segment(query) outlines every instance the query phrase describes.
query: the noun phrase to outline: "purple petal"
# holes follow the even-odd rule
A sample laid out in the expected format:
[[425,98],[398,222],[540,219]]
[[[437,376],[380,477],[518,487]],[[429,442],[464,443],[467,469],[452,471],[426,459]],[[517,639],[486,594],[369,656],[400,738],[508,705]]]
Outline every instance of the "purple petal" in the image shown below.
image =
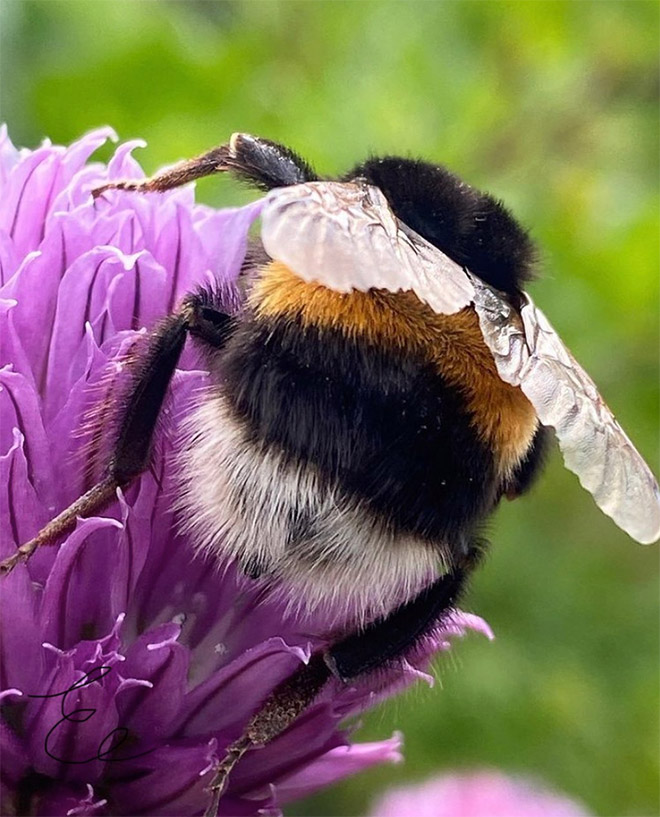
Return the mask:
[[[187,737],[221,731],[232,739],[238,736],[241,729],[256,709],[255,702],[263,701],[276,684],[288,677],[307,656],[299,647],[290,647],[280,638],[272,638],[240,656],[190,692],[181,708],[174,726],[176,736]],[[251,690],[248,697],[244,693],[245,688]]]
[[66,649],[73,645],[84,636],[98,637],[109,630],[119,611],[112,609],[112,600],[107,598],[105,587],[108,581],[107,570],[111,568],[115,557],[116,537],[112,537],[112,529],[121,524],[112,519],[92,517],[79,521],[76,529],[61,546],[45,587],[39,613],[40,625],[44,640]]
[[35,535],[42,523],[47,522],[47,512],[39,500],[29,478],[30,469],[25,453],[25,439],[20,430],[13,428],[13,444],[7,453],[0,457],[0,531],[2,531],[2,542],[0,546],[4,555],[11,552],[18,544],[28,540]]
[[4,188],[10,173],[18,162],[20,158],[20,153],[14,146],[9,137],[6,123],[0,124],[0,182]]
[[95,342],[99,347],[109,338],[121,330],[138,328],[141,321],[140,307],[151,300],[153,306],[146,310],[153,323],[156,314],[150,311],[162,307],[160,298],[165,272],[147,257],[126,256],[111,247],[100,247],[83,254],[68,269],[61,281],[48,356],[48,366],[46,374],[47,412],[48,420],[60,410],[73,385],[85,375],[87,356],[81,343],[88,324],[92,327]]
[[40,251],[26,256],[15,275],[3,288],[3,297],[15,299],[18,305],[11,311],[15,328],[33,372],[35,382],[40,390],[44,387],[47,368],[47,356],[57,304],[60,281],[67,267],[70,253],[76,253],[72,257],[92,249],[94,245],[92,236],[85,236],[77,230],[70,231],[71,224],[62,219],[57,230],[52,230],[44,240]]
[[12,299],[0,299],[0,321],[4,331],[0,335],[0,366],[9,367],[14,371],[23,375],[32,385],[36,389],[32,368],[27,358],[14,324],[13,311],[18,303]]
[[[2,759],[2,771],[0,779],[0,791],[2,795],[0,802],[9,803],[9,793],[17,787],[19,782],[27,772],[30,766],[30,759],[26,748],[22,742],[3,720],[0,720],[0,751]],[[6,697],[4,702],[6,706]]]
[[165,715],[179,711],[186,691],[189,652],[175,640],[179,634],[181,628],[173,624],[164,624],[139,637],[126,652],[126,660],[121,669],[122,676],[139,678],[151,682],[151,687],[141,686],[132,688],[119,694],[117,701],[120,722],[139,738],[138,747],[143,743],[149,744],[168,735],[171,727],[170,719]]
[[14,442],[14,429],[24,429],[23,451],[26,457],[29,481],[47,506],[53,503],[52,490],[53,474],[49,444],[42,421],[39,400],[33,385],[21,374],[12,371],[7,367],[0,369],[0,415],[2,422],[0,429],[0,452],[8,451]]
[[41,634],[36,621],[38,598],[26,567],[19,567],[5,580],[0,599],[1,622],[0,627],[3,656],[1,671],[0,689],[15,687],[26,693],[39,690],[41,677],[44,670],[44,661]]
[[50,147],[43,147],[30,154],[13,168],[4,186],[2,201],[0,205],[0,228],[6,231],[14,243],[16,253],[22,256],[38,248],[43,236],[45,218],[53,192],[52,186],[57,174],[57,168],[64,150]]
[[30,754],[35,770],[56,779],[85,782],[92,782],[98,779],[104,767],[104,762],[98,759],[98,753],[109,746],[104,740],[118,726],[117,713],[113,703],[113,697],[102,682],[93,682],[75,689],[75,683],[83,677],[83,673],[75,669],[74,653],[62,653],[55,657],[55,664],[39,694],[54,697],[34,698],[29,700],[25,714],[25,728]]
[[138,139],[134,139],[119,145],[109,163],[107,175],[108,180],[137,179],[143,178],[145,175],[140,165],[132,156],[132,152],[137,148],[143,148],[148,145],[144,140]]
[[[205,791],[210,782],[212,766],[217,759],[214,742],[193,745],[184,741],[171,742],[132,762],[132,776],[127,780],[118,780],[113,783],[112,794],[114,808],[119,813],[135,815],[157,815],[177,817],[184,814],[196,814],[201,812],[210,796]],[[143,784],[146,777],[149,781],[148,785]]]
[[11,277],[15,272],[18,265],[18,257],[13,240],[6,231],[0,229],[0,287],[2,287]]
[[284,804],[310,795],[322,788],[354,774],[361,772],[374,765],[385,763],[399,763],[403,761],[401,735],[397,733],[387,740],[378,742],[339,746],[277,783],[278,801]]
[[24,255],[38,248],[45,233],[46,218],[52,203],[59,190],[66,185],[77,171],[83,166],[89,155],[115,133],[111,129],[105,128],[87,135],[66,150],[45,146],[31,154],[22,161],[15,165],[7,180],[0,209],[0,227],[6,230],[13,240],[17,254]]

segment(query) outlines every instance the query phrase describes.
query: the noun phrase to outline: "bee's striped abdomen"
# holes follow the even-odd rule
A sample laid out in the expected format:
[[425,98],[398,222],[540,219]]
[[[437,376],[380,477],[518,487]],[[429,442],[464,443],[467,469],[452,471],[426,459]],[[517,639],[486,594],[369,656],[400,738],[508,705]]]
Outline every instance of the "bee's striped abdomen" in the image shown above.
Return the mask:
[[424,359],[347,337],[341,330],[301,325],[288,318],[243,321],[222,359],[226,398],[236,420],[241,423],[256,446],[275,447],[294,466],[302,464],[316,468],[330,484],[358,501],[395,530],[460,548],[466,528],[492,508],[497,496],[496,462],[490,447],[476,434],[463,396]]
[[[353,611],[363,620],[385,612],[393,600],[410,598],[437,575],[463,560],[486,516],[491,512],[507,485],[494,436],[483,432],[467,377],[479,376],[483,343],[471,331],[469,315],[443,330],[414,313],[419,303],[407,302],[410,294],[355,293],[342,297],[328,291],[304,291],[299,302],[291,289],[283,294],[266,277],[252,290],[252,310],[241,317],[221,354],[209,361],[220,387],[215,397],[209,395],[195,422],[196,433],[186,457],[188,475],[203,469],[215,476],[201,488],[190,479],[186,505],[191,524],[199,530],[201,546],[239,560],[249,574],[283,581],[297,602],[311,607],[328,602]],[[290,273],[273,267],[279,278],[297,287]],[[458,346],[467,341],[465,366]],[[498,379],[488,400],[497,398]]]

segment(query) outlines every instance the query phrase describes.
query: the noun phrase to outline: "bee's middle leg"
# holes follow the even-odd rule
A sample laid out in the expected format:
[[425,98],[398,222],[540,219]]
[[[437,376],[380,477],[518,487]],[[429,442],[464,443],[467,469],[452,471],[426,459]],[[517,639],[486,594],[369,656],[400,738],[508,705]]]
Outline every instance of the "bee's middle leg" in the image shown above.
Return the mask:
[[75,526],[78,516],[87,516],[110,503],[116,495],[117,488],[127,485],[148,467],[156,424],[172,377],[184,346],[187,335],[191,334],[207,345],[218,348],[223,344],[232,319],[214,306],[210,295],[197,293],[185,298],[179,310],[166,318],[150,334],[145,348],[129,365],[132,381],[127,393],[121,399],[124,405],[119,414],[119,429],[112,448],[113,452],[104,478],[41,529],[33,539],[23,544],[9,557],[0,562],[0,575],[9,573],[17,564],[27,561],[39,546],[53,544]]

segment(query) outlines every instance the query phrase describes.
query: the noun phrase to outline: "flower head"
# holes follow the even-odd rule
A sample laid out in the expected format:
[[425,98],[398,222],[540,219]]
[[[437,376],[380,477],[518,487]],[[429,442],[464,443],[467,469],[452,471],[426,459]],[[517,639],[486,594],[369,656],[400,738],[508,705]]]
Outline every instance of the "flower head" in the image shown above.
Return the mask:
[[498,771],[484,770],[475,772],[447,774],[432,779],[421,784],[389,790],[379,799],[371,811],[371,817],[455,817],[587,817],[588,813],[583,807],[567,797],[551,791],[543,785],[534,780],[507,776]]
[[[191,350],[185,351],[166,402],[151,468],[99,516],[83,519],[59,547],[44,547],[2,581],[3,812],[47,815],[196,814],[203,812],[214,765],[273,688],[325,642],[322,617],[292,618],[280,603],[228,569],[223,575],[195,555],[186,534],[177,529],[173,512],[178,431],[195,395],[208,379]],[[195,286],[210,281],[232,287],[245,254],[247,230],[258,214],[260,203],[221,212],[195,203],[192,187],[161,195],[110,194],[94,204],[90,189],[110,179],[143,176],[131,153],[138,141],[119,146],[107,167],[86,161],[114,133],[102,128],[66,148],[46,144],[34,151],[16,150],[5,132],[0,133],[0,306],[2,317],[0,376],[0,489],[3,558],[87,489],[94,470],[88,451],[103,449],[103,422],[81,435],[92,406],[99,418],[110,417],[126,353],[139,337]],[[287,731],[267,747],[249,752],[236,768],[220,807],[223,814],[269,813],[286,802],[371,765],[400,758],[398,737],[372,744],[352,744],[339,722],[416,677],[435,651],[449,648],[449,638],[471,629],[489,633],[481,619],[456,612],[451,624],[433,634],[402,669],[353,687],[330,683],[316,703]]]

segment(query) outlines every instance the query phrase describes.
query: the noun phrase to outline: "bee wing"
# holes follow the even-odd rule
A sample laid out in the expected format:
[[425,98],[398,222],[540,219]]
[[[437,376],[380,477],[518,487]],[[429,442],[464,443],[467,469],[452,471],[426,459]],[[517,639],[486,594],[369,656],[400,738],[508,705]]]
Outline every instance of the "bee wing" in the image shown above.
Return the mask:
[[262,241],[268,256],[285,264],[304,280],[317,282],[339,292],[364,291],[374,288],[392,291],[411,290],[437,313],[453,313],[468,305],[474,298],[474,289],[463,269],[431,244],[397,220],[382,192],[377,188],[364,184],[325,182],[313,182],[279,189],[269,193],[262,214]]
[[437,313],[453,313],[474,302],[484,339],[494,356],[499,375],[504,381],[520,387],[533,405],[542,424],[554,427],[566,466],[577,474],[583,487],[590,491],[599,507],[634,539],[647,544],[660,537],[660,493],[653,475],[600,396],[595,385],[565,347],[541,311],[537,310],[528,295],[520,313],[507,300],[396,219],[380,189],[363,184],[315,182],[275,190],[268,195],[262,215],[262,241],[269,256],[285,264],[306,281],[315,281],[340,292],[372,289],[411,290]]
[[554,427],[566,467],[577,474],[581,484],[593,495],[597,505],[634,539],[646,545],[660,538],[660,492],[654,476],[601,397],[594,383],[566,348],[544,315],[528,296],[519,313],[482,282],[471,276],[476,291],[475,305],[484,339],[493,353],[498,371],[504,381],[520,387],[534,407],[542,424]]

